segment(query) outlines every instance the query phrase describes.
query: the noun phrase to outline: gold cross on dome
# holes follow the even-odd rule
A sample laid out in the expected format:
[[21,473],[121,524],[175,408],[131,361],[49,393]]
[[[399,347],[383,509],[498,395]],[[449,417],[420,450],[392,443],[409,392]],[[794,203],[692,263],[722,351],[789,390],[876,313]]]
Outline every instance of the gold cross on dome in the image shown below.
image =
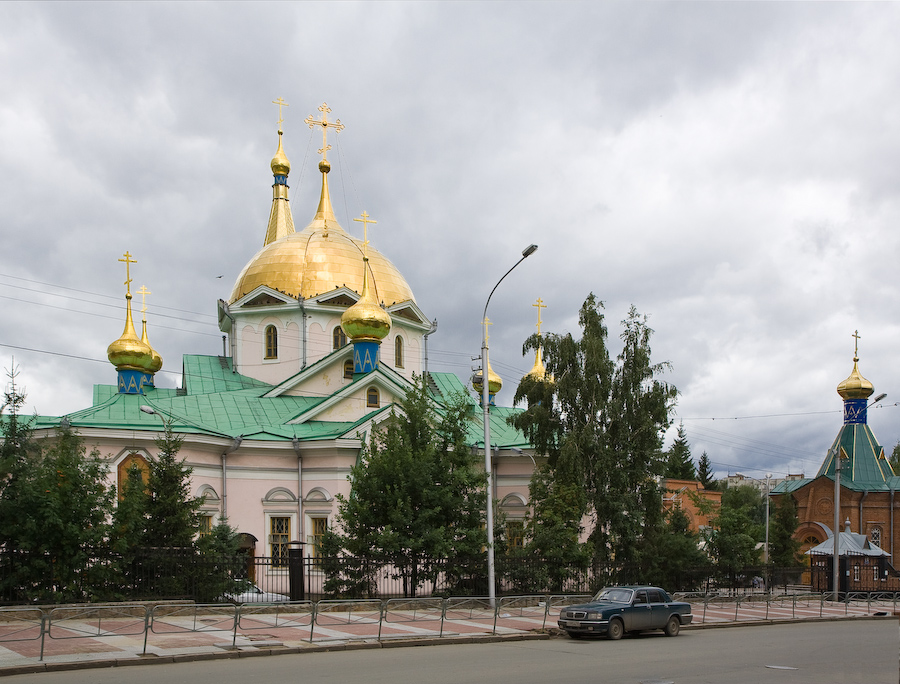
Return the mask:
[[489,342],[488,326],[493,325],[493,323],[488,319],[490,318],[485,317],[484,321],[485,331],[485,342]]
[[854,358],[858,356],[858,342],[861,337],[858,333],[858,330],[855,330],[853,335],[851,336],[855,338]]
[[146,318],[145,314],[147,309],[146,304],[146,296],[153,293],[147,290],[146,286],[142,285],[140,289],[136,292],[141,295],[142,299],[142,306],[141,311],[144,315],[144,319]]
[[332,122],[327,121],[327,114],[332,111],[324,102],[318,109],[322,114],[322,120],[315,120],[312,115],[308,116],[304,121],[311,129],[317,125],[322,126],[323,142],[323,146],[317,152],[322,155],[322,160],[325,161],[327,156],[327,151],[332,148],[327,142],[327,131],[329,127],[333,128],[337,131],[343,130],[344,126],[339,119]]
[[364,254],[367,258],[367,247],[369,243],[367,236],[367,227],[369,223],[377,224],[377,220],[372,220],[365,210],[361,214],[361,218],[354,218],[353,221],[364,223]]
[[532,306],[537,307],[538,311],[538,320],[537,324],[538,334],[541,335],[541,327],[542,323],[541,314],[541,308],[547,308],[547,305],[543,304],[543,300],[539,297]]
[[275,100],[271,102],[279,106],[279,112],[278,129],[280,133],[282,130],[283,117],[282,116],[282,107],[286,107],[290,106],[288,105],[281,96]]
[[133,281],[130,277],[130,264],[137,262],[131,258],[133,256],[127,251],[123,254],[123,258],[118,259],[118,261],[126,263],[126,280],[124,283],[127,287],[127,292],[130,296],[130,283]]

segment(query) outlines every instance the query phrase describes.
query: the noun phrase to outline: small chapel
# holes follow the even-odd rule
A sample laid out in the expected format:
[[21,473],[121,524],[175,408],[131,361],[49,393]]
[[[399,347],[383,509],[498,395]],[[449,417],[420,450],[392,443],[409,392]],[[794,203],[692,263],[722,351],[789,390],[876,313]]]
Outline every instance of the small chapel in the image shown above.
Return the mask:
[[[345,128],[339,119],[329,120],[330,108],[322,104],[319,118],[309,117],[303,122],[323,135],[317,164],[321,183],[318,205],[307,209],[313,219],[300,231],[295,230],[287,183],[292,168],[284,149],[283,119],[279,115],[276,152],[270,163],[273,195],[267,223],[261,214],[260,248],[236,277],[230,294],[216,303],[219,327],[225,338],[222,356],[183,355],[181,388],[155,387],[154,377],[164,363],[149,341],[145,298],[142,303],[141,335],[135,330],[132,285],[141,257],[125,251],[125,331],[107,347],[112,382],[94,386],[92,406],[61,417],[37,417],[36,437],[49,436],[61,425],[68,425],[109,461],[111,482],[121,487],[132,464],[142,467],[157,456],[154,442],[166,425],[185,439],[179,455],[191,469],[191,495],[203,498],[203,526],[209,530],[222,518],[239,531],[249,554],[272,557],[272,572],[283,571],[291,542],[304,541],[307,555],[317,554],[317,540],[334,522],[337,494],[349,495],[348,476],[373,428],[391,417],[391,409],[413,385],[414,379],[424,377],[436,410],[456,394],[471,402],[470,445],[483,451],[484,430],[479,400],[455,374],[430,371],[427,365],[427,345],[438,324],[427,317],[401,272],[369,242],[369,227],[377,222],[364,210],[357,219],[363,238],[354,237],[336,220],[329,190],[328,136]],[[531,446],[523,434],[506,424],[512,409],[490,404],[493,499],[513,523],[524,518],[534,461]],[[490,397],[500,390],[502,380],[488,367]],[[143,287],[135,291],[143,297],[150,293]],[[473,382],[480,389],[481,370]],[[533,372],[541,371],[539,354]]]
[[867,412],[875,386],[859,372],[858,341],[857,333],[852,371],[836,388],[843,402],[843,423],[820,468],[815,477],[782,481],[772,490],[771,497],[793,496],[797,507],[799,522],[795,537],[801,544],[801,552],[807,554],[814,570],[818,567],[822,572],[813,572],[808,583],[816,584],[819,590],[830,590],[829,575],[824,569],[834,554],[834,534],[838,534],[839,555],[842,569],[841,591],[900,590],[900,579],[891,565],[895,551],[900,551],[900,525],[895,506],[896,494],[900,486],[900,476],[895,475],[882,447],[867,424]]

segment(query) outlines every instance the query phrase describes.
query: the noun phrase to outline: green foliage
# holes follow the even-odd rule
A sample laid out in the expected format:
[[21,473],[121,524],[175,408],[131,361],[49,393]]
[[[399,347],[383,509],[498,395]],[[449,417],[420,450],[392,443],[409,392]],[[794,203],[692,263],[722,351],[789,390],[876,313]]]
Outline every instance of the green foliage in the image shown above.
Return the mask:
[[193,470],[177,457],[184,438],[173,433],[171,426],[167,421],[163,436],[157,439],[158,458],[149,462],[149,475],[147,486],[146,508],[144,514],[146,525],[142,544],[147,547],[174,547],[187,548],[192,547],[200,529],[199,509],[204,499],[190,496],[190,476]]
[[334,546],[337,541],[341,548],[361,561],[360,574],[346,579],[354,585],[366,581],[365,566],[371,561],[394,564],[403,580],[405,593],[409,595],[423,582],[434,577],[436,569],[426,565],[430,560],[453,559],[461,561],[481,555],[486,539],[483,522],[485,476],[478,456],[472,453],[466,442],[466,430],[470,406],[460,397],[437,410],[433,407],[424,382],[419,379],[400,404],[401,414],[394,413],[382,428],[374,430],[358,464],[351,469],[352,488],[349,497],[338,496],[340,532],[326,542]]
[[0,464],[0,546],[8,551],[27,554],[29,562],[18,565],[16,573],[4,573],[4,584],[13,587],[29,587],[27,599],[90,600],[104,591],[111,578],[109,565],[99,561],[107,539],[115,492],[106,485],[107,467],[96,450],[88,454],[80,438],[67,427],[60,428],[53,440],[38,445],[32,438],[30,422],[20,420],[18,413],[25,399],[15,386],[15,372],[11,372],[10,388],[6,393],[5,406],[10,412],[2,426],[3,440]]
[[697,473],[692,458],[683,423],[678,426],[677,436],[669,450],[666,452],[665,477],[667,478],[694,481],[697,477]]
[[[661,492],[654,478],[663,473],[662,439],[676,395],[676,389],[656,379],[668,365],[651,363],[650,329],[633,306],[623,324],[623,350],[614,363],[609,356],[602,304],[591,294],[580,309],[581,340],[575,340],[570,334],[535,336],[526,341],[524,351],[542,346],[545,365],[553,383],[526,377],[520,384],[514,401],[528,403],[524,411],[509,419],[548,460],[549,476],[562,492],[572,488],[584,492],[582,511],[571,510],[570,526],[577,525],[582,513],[591,513],[594,523],[589,535],[595,568],[620,568],[641,563],[639,549],[643,535],[655,533],[662,525]],[[540,505],[533,493],[532,504]]]
[[196,545],[203,559],[195,566],[197,574],[195,585],[198,589],[197,601],[204,603],[216,602],[229,593],[240,593],[247,586],[247,581],[239,579],[246,576],[246,557],[239,553],[240,536],[237,530],[228,524],[227,519],[223,518],[207,534],[200,537]]
[[660,586],[670,591],[699,590],[701,581],[706,577],[709,564],[708,556],[699,548],[699,535],[691,531],[690,522],[686,514],[679,508],[672,508],[666,518],[665,525],[646,542],[643,567],[644,574],[641,581]]
[[796,502],[791,494],[785,494],[771,499],[770,506],[774,502],[774,510],[770,510],[770,527],[769,532],[770,554],[770,563],[776,567],[793,567],[802,563],[799,554],[801,543],[793,537],[799,524]]
[[718,488],[715,480],[711,462],[705,450],[699,460],[697,470],[697,479],[703,486],[705,490],[716,491]]
[[764,522],[765,516],[763,496],[757,489],[751,486],[728,487],[723,494],[719,515],[712,522],[712,529],[708,544],[708,548],[720,577],[735,587],[741,570],[760,563],[760,553],[756,544],[764,539]]
[[900,474],[900,440],[898,440],[897,444],[893,447],[889,461],[891,467],[895,475]]

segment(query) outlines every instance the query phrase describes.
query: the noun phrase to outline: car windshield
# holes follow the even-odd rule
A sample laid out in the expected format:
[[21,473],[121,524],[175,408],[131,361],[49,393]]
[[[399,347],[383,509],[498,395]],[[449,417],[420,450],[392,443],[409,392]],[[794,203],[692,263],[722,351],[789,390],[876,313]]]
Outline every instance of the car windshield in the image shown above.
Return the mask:
[[633,595],[633,591],[629,589],[615,588],[604,588],[595,596],[594,601],[610,602],[617,603],[630,603]]

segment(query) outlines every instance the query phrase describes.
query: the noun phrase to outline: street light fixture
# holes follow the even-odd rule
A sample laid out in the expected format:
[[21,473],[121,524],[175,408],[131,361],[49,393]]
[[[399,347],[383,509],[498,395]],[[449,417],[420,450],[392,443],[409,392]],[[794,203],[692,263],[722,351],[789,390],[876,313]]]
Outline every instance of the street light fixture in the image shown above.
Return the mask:
[[766,473],[766,519],[765,542],[765,556],[764,561],[767,566],[769,562],[769,531],[770,495],[769,497],[770,489],[770,480],[772,477],[772,473]]
[[487,549],[488,577],[488,594],[490,606],[494,608],[495,604],[494,534],[493,527],[492,468],[490,448],[489,391],[489,363],[487,321],[487,310],[492,296],[502,281],[526,258],[535,252],[539,247],[535,244],[530,244],[522,253],[521,257],[500,279],[490,292],[485,305],[482,319],[483,335],[481,359],[482,363],[482,396],[484,435],[485,469],[487,478],[486,487],[487,492],[486,503]]

